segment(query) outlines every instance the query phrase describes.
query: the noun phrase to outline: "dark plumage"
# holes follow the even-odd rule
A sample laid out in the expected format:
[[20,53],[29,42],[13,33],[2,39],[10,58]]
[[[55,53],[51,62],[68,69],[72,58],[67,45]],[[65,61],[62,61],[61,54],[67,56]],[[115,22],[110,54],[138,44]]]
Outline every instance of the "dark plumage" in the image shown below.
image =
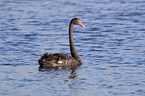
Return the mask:
[[46,53],[39,59],[38,63],[39,62],[40,67],[38,68],[55,68],[59,69],[66,68],[71,68],[76,67],[82,64],[74,58],[66,54],[60,53]]
[[81,26],[85,28],[85,27],[82,23],[79,18],[75,18],[73,19],[72,19],[69,25],[69,38],[70,46],[71,56],[67,55],[68,54],[58,53],[46,53],[42,56],[41,57],[38,61],[40,66],[38,67],[41,68],[46,68],[44,69],[51,68],[61,69],[64,68],[74,68],[81,65],[82,63],[82,61],[75,48],[74,42],[73,39],[73,26],[76,24]]

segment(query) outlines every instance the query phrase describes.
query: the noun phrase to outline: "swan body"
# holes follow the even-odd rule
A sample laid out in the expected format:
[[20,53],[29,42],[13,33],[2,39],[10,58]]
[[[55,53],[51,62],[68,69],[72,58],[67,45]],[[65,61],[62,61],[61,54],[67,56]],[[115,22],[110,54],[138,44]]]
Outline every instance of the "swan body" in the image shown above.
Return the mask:
[[40,56],[42,57],[38,60],[39,66],[40,64],[39,68],[46,68],[44,69],[49,68],[54,68],[58,69],[67,68],[73,68],[81,65],[82,63],[82,61],[75,48],[73,37],[73,26],[76,25],[74,24],[79,25],[85,28],[85,26],[84,26],[79,18],[75,18],[71,20],[69,26],[69,40],[70,46],[71,56],[67,55],[68,54],[58,53],[46,53],[42,55],[44,56]]
[[69,68],[76,67],[81,65],[81,62],[80,62],[74,58],[66,54],[60,53],[45,53],[41,58],[40,60],[39,58],[39,62],[38,60],[40,67],[38,68],[54,68],[58,69]]

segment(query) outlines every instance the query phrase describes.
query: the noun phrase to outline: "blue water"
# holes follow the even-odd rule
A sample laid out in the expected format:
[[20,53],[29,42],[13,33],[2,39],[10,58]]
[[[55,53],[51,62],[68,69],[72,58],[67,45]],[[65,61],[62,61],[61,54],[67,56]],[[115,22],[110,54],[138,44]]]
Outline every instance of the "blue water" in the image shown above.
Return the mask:
[[[145,0],[0,0],[0,96],[145,96]],[[77,50],[83,62],[82,66],[73,71],[69,69],[50,70],[44,71],[38,71],[38,60],[43,53],[48,52],[64,53],[70,55],[68,37],[68,25],[70,20],[75,17],[77,17],[81,19],[86,28],[84,29],[79,26],[74,26],[74,39]]]

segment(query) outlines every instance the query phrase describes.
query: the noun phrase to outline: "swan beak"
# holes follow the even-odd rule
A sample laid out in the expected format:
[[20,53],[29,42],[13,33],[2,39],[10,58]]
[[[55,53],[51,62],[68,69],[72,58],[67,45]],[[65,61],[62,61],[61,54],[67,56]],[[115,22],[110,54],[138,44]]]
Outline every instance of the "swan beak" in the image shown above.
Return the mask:
[[82,27],[85,28],[84,24]]
[[83,27],[84,29],[85,27],[81,21],[79,21],[79,25]]

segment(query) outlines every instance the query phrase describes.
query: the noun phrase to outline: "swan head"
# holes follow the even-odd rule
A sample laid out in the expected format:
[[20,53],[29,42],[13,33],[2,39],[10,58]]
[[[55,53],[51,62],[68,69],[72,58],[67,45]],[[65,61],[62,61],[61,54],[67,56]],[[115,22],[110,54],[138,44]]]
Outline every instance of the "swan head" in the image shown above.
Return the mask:
[[85,27],[79,18],[73,18],[71,21],[73,24],[82,26],[84,29]]

